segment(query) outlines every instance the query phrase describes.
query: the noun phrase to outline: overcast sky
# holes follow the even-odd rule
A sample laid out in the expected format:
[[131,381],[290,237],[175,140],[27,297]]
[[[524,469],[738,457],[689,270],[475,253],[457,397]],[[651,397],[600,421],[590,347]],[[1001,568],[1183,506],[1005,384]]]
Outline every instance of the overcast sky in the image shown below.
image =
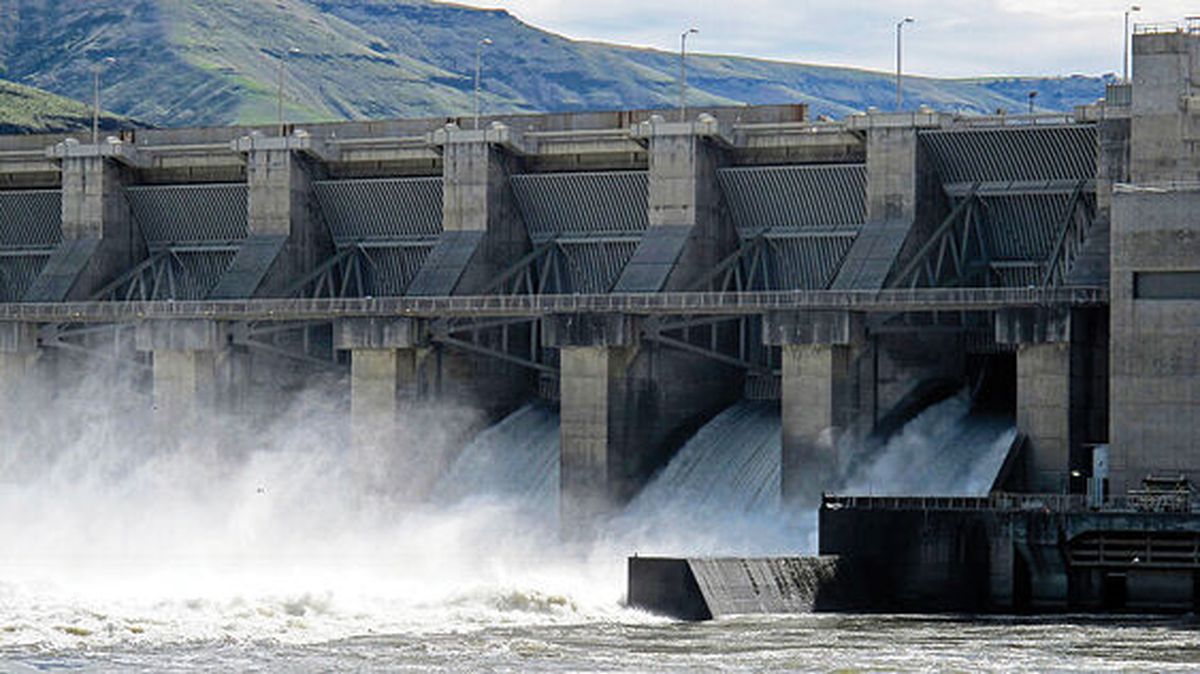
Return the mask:
[[[918,22],[905,28],[905,70],[936,76],[973,76],[997,74],[1102,74],[1121,70],[1123,12],[1130,3],[1105,0],[908,0],[902,3],[867,0],[465,0],[465,4],[508,9],[526,22],[572,37],[677,50],[681,30],[692,25],[702,32],[688,43],[701,51],[885,70],[893,69],[895,21],[909,14]],[[1190,14],[1200,14],[1200,3],[1175,0],[1147,0],[1132,22],[1172,22]]]

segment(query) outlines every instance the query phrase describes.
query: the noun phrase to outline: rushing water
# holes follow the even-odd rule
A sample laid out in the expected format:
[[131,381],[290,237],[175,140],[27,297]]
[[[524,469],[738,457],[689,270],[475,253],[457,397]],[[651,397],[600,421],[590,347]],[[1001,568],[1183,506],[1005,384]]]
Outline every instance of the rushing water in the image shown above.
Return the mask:
[[[191,671],[287,670],[693,670],[977,669],[1046,670],[1192,669],[1200,654],[1200,637],[1188,621],[982,620],[873,616],[746,617],[699,625],[681,624],[623,607],[625,557],[629,554],[799,553],[813,550],[811,519],[786,517],[769,486],[778,482],[779,416],[772,406],[743,402],[712,420],[592,545],[563,550],[552,516],[557,482],[557,414],[544,404],[529,405],[475,439],[450,465],[427,502],[395,497],[392,487],[421,472],[413,464],[449,457],[450,432],[465,417],[453,410],[422,411],[388,434],[411,452],[351,453],[340,447],[342,409],[319,395],[310,396],[265,429],[224,418],[211,434],[178,438],[170,450],[156,444],[140,419],[140,408],[101,379],[53,401],[56,418],[32,408],[24,431],[0,445],[0,671],[99,670]],[[862,475],[877,475],[900,451],[910,461],[947,452],[964,437],[965,407],[948,405],[930,412],[883,450]],[[967,482],[993,469],[995,449],[963,454],[950,473]],[[1002,439],[1004,428],[978,434]]]
[[350,638],[293,643],[264,634],[252,639],[222,637],[172,642],[133,638],[98,645],[81,636],[72,645],[29,647],[0,645],[0,669],[17,672],[99,670],[196,671],[640,671],[868,671],[947,672],[958,671],[1063,672],[1195,671],[1200,658],[1200,631],[1192,621],[1177,619],[1096,620],[1088,618],[1018,619],[975,619],[908,616],[848,616],[836,615],[736,618],[701,624],[670,623],[637,615],[597,616],[578,615],[551,621],[540,615],[497,614],[485,624],[459,624],[409,630],[379,630]]

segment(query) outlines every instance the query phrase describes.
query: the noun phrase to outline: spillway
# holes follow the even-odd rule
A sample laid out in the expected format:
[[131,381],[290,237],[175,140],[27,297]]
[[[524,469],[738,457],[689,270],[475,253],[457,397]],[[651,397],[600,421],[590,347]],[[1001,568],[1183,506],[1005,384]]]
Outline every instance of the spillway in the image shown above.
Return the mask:
[[744,401],[734,405],[710,421],[685,445],[668,465],[629,506],[627,514],[637,516],[685,507],[695,512],[713,514],[763,512],[779,506],[781,423],[777,405],[769,402]]
[[649,554],[716,555],[772,554],[809,551],[815,548],[815,513],[782,509],[780,499],[781,419],[777,403],[744,400],[723,411],[694,435],[613,523],[614,536],[634,550]]
[[[781,416],[776,402],[742,401],[725,410],[700,429],[608,527],[608,536],[640,550],[650,549],[677,554],[756,554],[811,551],[815,546],[815,515],[811,512],[796,513],[780,507]],[[989,490],[1017,434],[1010,419],[972,415],[970,401],[963,395],[935,404],[910,422],[874,454],[846,467],[836,491],[849,494],[902,495],[983,495]],[[474,438],[435,486],[432,502],[443,505],[479,500],[499,501],[520,508],[547,523],[557,521],[559,506],[559,413],[549,402],[537,401],[526,405]],[[842,456],[855,456],[856,447],[841,447]]]
[[462,452],[435,486],[432,496],[433,502],[444,505],[475,499],[495,499],[513,503],[532,512],[543,513],[549,518],[556,518],[558,511],[559,459],[559,415],[552,405],[543,401],[535,401],[526,405],[478,435]]
[[961,394],[934,405],[916,417],[890,439],[880,451],[868,460],[850,468],[839,492],[850,495],[925,496],[984,496],[990,490],[1017,436],[1011,419],[972,413],[969,399]]

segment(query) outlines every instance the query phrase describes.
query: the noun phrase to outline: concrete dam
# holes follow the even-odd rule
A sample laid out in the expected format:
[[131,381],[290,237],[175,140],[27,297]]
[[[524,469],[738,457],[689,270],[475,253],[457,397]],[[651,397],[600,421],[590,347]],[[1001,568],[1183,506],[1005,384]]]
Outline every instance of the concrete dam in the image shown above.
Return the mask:
[[[1162,532],[1162,476],[1187,486],[1199,476],[1200,243],[1194,213],[1200,212],[1200,89],[1185,64],[1200,61],[1200,33],[1174,27],[1135,36],[1136,79],[1110,86],[1105,99],[1063,115],[967,117],[930,110],[855,115],[840,121],[809,120],[803,105],[618,112],[485,117],[481,122],[442,118],[236,128],[137,130],[102,139],[64,136],[0,136],[0,405],[3,427],[19,428],[32,389],[63,389],[99,363],[111,364],[139,395],[162,438],[205,437],[213,411],[249,420],[269,418],[316,381],[340,391],[346,447],[395,448],[397,427],[421,409],[446,404],[470,411],[446,426],[455,451],[412,461],[403,485],[413,499],[457,500],[498,483],[555,518],[570,536],[587,538],[614,518],[659,510],[681,492],[712,500],[704,506],[820,513],[820,550],[871,568],[893,554],[896,585],[917,574],[933,588],[950,576],[974,584],[985,559],[979,607],[1088,606],[1119,597],[1200,591],[1194,533],[1189,495]],[[1029,508],[1044,516],[1019,540],[1005,524]],[[900,521],[886,552],[855,530],[885,531]],[[903,436],[924,422],[931,430],[919,444]],[[912,514],[952,513],[936,526]]]

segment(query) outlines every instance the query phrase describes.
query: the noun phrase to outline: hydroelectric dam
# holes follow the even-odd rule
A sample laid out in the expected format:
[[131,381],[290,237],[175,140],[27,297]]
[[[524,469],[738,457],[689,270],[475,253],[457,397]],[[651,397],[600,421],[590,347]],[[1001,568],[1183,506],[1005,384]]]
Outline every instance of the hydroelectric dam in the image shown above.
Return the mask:
[[[559,518],[565,536],[585,538],[618,513],[653,512],[661,497],[645,487],[657,476],[704,470],[743,478],[724,502],[710,489],[710,505],[820,511],[820,558],[802,572],[770,560],[717,567],[683,560],[631,579],[630,601],[656,608],[711,599],[714,586],[741,572],[740,596],[762,592],[758,580],[798,573],[839,606],[865,605],[848,587],[867,577],[879,606],[960,609],[1193,608],[1200,597],[1200,525],[1190,487],[1200,475],[1200,84],[1200,30],[1189,24],[1144,29],[1133,39],[1135,79],[1109,86],[1105,99],[1067,114],[972,117],[927,110],[812,121],[803,105],[662,110],[353,122],[258,128],[138,129],[98,140],[82,136],[0,136],[0,411],[0,425],[20,425],[21,400],[33,386],[65,387],[95,362],[121,363],[164,436],[206,436],[209,412],[266,418],[314,380],[333,381],[344,390],[347,447],[390,449],[395,428],[415,406],[449,401],[478,412],[474,456],[431,458],[413,498],[437,498],[461,488],[443,477],[510,473],[550,487],[536,502]],[[905,454],[906,431],[943,405],[957,405],[954,428],[930,431],[945,442]],[[505,447],[486,438],[503,431],[541,448],[505,468]],[[789,605],[763,598],[758,608],[821,607],[817,589]],[[711,605],[674,611],[694,618],[721,611]]]

